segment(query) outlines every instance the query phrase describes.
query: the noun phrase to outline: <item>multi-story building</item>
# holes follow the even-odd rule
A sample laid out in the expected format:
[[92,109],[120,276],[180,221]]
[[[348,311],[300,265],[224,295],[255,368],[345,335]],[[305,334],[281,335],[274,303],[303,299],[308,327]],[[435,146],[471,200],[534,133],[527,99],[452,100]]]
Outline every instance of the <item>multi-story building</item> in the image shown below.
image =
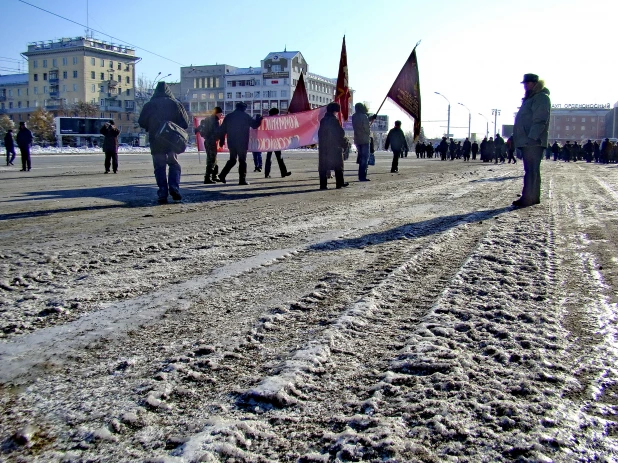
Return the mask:
[[570,107],[567,108],[553,107],[551,113],[549,132],[549,139],[552,144],[555,141],[563,145],[566,141],[576,142],[585,142],[589,139],[594,140],[600,140],[606,137],[606,124],[605,120],[609,112],[609,105],[598,105],[604,107],[598,109]]
[[612,109],[608,111],[605,120],[606,125],[605,130],[605,136],[614,140],[618,138],[618,102],[614,104]]
[[[43,42],[28,43],[28,50],[22,54],[28,59],[28,74],[22,74],[0,77],[0,110],[7,114],[15,121],[26,120],[36,108],[42,108],[56,115],[72,115],[72,105],[81,102],[96,104],[99,113],[93,116],[114,119],[121,130],[121,139],[131,140],[137,136],[135,125],[135,65],[140,59],[135,54],[135,50],[124,46],[86,37],[76,37]],[[6,97],[3,102],[1,96]]]

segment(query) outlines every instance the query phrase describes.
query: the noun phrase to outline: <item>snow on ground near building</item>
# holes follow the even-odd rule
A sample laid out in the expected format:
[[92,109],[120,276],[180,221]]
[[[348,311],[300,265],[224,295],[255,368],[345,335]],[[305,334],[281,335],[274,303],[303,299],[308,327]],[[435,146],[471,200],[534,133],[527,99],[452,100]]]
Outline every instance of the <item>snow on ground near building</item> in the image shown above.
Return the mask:
[[618,171],[612,166],[542,162],[542,204],[518,211],[509,207],[521,188],[522,166],[402,159],[399,174],[390,174],[390,154],[380,153],[366,183],[355,182],[353,160],[346,164],[349,189],[318,191],[315,152],[296,152],[285,155],[292,177],[264,179],[253,173],[248,187],[234,186],[235,168],[224,185],[202,185],[204,165],[193,152],[183,155],[183,203],[157,206],[149,155],[122,156],[119,175],[101,175],[102,156],[35,156],[30,174],[0,167],[0,408],[0,461],[198,462],[237,461],[257,462],[402,461],[437,462],[558,462],[617,461],[618,352],[616,315]]

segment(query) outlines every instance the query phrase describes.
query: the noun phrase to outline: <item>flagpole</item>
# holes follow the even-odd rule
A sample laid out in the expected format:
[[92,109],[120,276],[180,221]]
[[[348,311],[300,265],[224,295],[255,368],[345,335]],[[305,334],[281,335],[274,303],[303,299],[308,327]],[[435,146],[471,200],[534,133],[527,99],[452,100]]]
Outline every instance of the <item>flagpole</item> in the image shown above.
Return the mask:
[[[387,95],[382,102],[378,109],[375,113],[377,115],[382,107],[383,105],[386,101],[388,97],[388,92]],[[417,47],[421,42],[421,40],[419,40],[416,44],[412,52],[413,54]],[[374,122],[372,121],[370,125]]]

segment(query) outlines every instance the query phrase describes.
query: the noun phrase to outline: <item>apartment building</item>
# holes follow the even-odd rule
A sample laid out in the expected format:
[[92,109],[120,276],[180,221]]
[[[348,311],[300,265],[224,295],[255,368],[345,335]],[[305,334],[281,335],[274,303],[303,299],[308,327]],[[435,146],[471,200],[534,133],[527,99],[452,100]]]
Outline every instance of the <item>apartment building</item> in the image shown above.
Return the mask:
[[9,76],[0,76],[0,113],[8,114],[14,121],[27,120],[31,112],[40,107],[56,115],[70,115],[72,105],[79,102],[85,102],[97,105],[99,112],[94,116],[114,119],[121,130],[121,139],[131,139],[137,136],[138,129],[134,127],[135,115],[135,90],[136,76],[135,65],[140,59],[131,48],[87,37],[75,37],[28,44],[28,49],[22,55],[28,59],[28,74],[20,74]]
[[549,132],[549,138],[550,142],[557,141],[562,145],[567,141],[576,142],[585,142],[589,139],[594,140],[600,140],[606,136],[606,118],[610,113],[609,105],[605,107],[597,109],[583,108],[561,108],[553,107],[551,113]]

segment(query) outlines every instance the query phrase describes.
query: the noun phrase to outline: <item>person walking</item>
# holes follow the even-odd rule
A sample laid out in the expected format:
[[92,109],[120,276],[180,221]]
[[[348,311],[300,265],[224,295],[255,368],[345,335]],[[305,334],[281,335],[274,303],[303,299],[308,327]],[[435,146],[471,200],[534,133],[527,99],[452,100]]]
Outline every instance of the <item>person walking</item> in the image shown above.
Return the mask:
[[480,143],[480,160],[483,162],[487,162],[487,145],[488,141],[486,136]]
[[585,161],[588,163],[592,162],[593,157],[594,147],[592,142],[589,138],[587,142],[587,143],[583,145],[583,150],[585,154]]
[[262,152],[256,151],[252,152],[252,153],[254,164],[254,172],[261,172],[263,163]]
[[463,157],[464,161],[469,161],[470,159],[471,145],[471,143],[468,138],[466,138],[463,144],[462,151],[463,149]]
[[223,112],[220,107],[216,106],[210,115],[203,119],[195,130],[195,132],[200,134],[204,140],[204,145],[207,159],[206,162],[206,169],[204,179],[204,184],[215,184],[217,179],[218,170],[217,159],[217,146],[220,121]]
[[247,108],[246,104],[242,102],[237,102],[235,110],[224,118],[219,130],[219,142],[222,147],[225,138],[227,135],[227,143],[230,154],[230,158],[226,163],[219,175],[219,181],[226,184],[226,177],[238,161],[239,185],[250,185],[246,180],[247,166],[246,160],[249,142],[250,128],[256,129],[260,126],[262,119],[262,115],[256,115],[255,119],[245,112]]
[[455,159],[456,151],[457,147],[455,142],[454,142],[453,138],[450,138],[450,142],[448,147],[449,151],[450,160],[452,161]]
[[595,163],[599,163],[601,158],[600,144],[599,144],[597,140],[596,139],[593,145],[594,153],[594,159]]
[[540,203],[541,183],[540,167],[543,151],[548,143],[548,133],[551,109],[550,91],[544,86],[544,81],[539,79],[538,75],[532,74],[525,74],[522,82],[525,90],[525,95],[515,120],[514,129],[514,143],[516,147],[521,149],[523,154],[524,178],[521,198],[513,202],[513,206],[518,208],[525,207]]
[[610,138],[605,138],[601,145],[600,152],[601,150],[601,162],[605,164],[608,164],[610,160],[610,154],[612,150],[612,145],[609,139]]
[[553,145],[551,147],[551,151],[553,155],[553,161],[557,161],[561,152],[561,148],[556,140]]
[[327,107],[325,116],[321,119],[318,132],[319,152],[319,162],[318,167],[320,183],[320,190],[327,190],[328,172],[334,169],[337,189],[349,186],[349,182],[344,182],[344,176],[343,171],[344,167],[343,150],[347,143],[345,136],[345,132],[334,113],[340,112],[340,105],[337,103],[329,103]]
[[[409,150],[405,136],[401,128],[401,121],[397,120],[395,123],[395,127],[388,132],[385,144],[385,150],[388,151],[389,147],[392,149],[393,157],[391,169],[391,173],[398,173],[398,162],[402,153]],[[419,144],[418,142],[415,148],[420,151]]]
[[105,154],[104,166],[106,175],[110,173],[110,165],[116,175],[118,168],[118,138],[120,131],[115,125],[114,120],[110,120],[101,127],[100,132],[104,137],[103,145],[102,147]]
[[515,148],[513,140],[513,135],[512,135],[507,139],[506,143],[506,147],[508,156],[508,161],[509,165],[512,161],[514,165],[517,161],[514,155],[515,151]]
[[369,117],[367,108],[363,103],[355,103],[355,112],[352,118],[352,122],[354,133],[354,141],[357,148],[359,165],[358,174],[359,181],[370,181],[367,177],[368,163],[370,151],[370,122],[378,118],[375,114]]
[[471,146],[472,160],[476,160],[476,157],[479,151],[479,145],[477,141],[475,139]]
[[500,162],[503,163],[505,162],[504,155],[505,146],[505,142],[504,140],[498,132],[496,136],[494,143],[495,157],[495,164],[499,163],[498,162],[498,158],[500,158]]
[[7,166],[12,165],[14,160],[16,156],[15,147],[15,143],[13,137],[13,129],[8,129],[4,137],[4,141],[6,152],[6,160]]
[[[287,170],[286,166],[283,160],[281,151],[274,151],[275,156],[278,164],[281,176],[283,178],[291,175],[291,172]],[[270,174],[272,163],[272,156],[273,152],[267,152],[265,167],[265,178],[270,178]],[[269,116],[276,116],[279,114],[279,110],[276,108],[271,108],[269,111]]]
[[31,155],[30,150],[33,140],[33,136],[32,132],[28,129],[25,122],[19,122],[19,129],[16,138],[17,144],[20,150],[22,165],[22,169],[19,171],[31,171]]
[[[157,142],[157,134],[165,122],[172,122],[185,130],[189,127],[189,118],[183,106],[173,95],[170,89],[165,82],[159,82],[151,99],[144,105],[138,120],[138,125],[148,131],[155,178],[158,186],[158,202],[165,205],[168,201],[168,195],[172,196],[173,200],[178,201],[182,199],[179,189],[181,174],[181,167],[178,161],[178,153],[173,152],[162,144]],[[166,169],[169,165],[169,176]]]
[[438,150],[440,154],[441,160],[441,161],[445,161],[447,158],[447,154],[449,147],[446,137],[442,137],[442,139],[438,147]]

